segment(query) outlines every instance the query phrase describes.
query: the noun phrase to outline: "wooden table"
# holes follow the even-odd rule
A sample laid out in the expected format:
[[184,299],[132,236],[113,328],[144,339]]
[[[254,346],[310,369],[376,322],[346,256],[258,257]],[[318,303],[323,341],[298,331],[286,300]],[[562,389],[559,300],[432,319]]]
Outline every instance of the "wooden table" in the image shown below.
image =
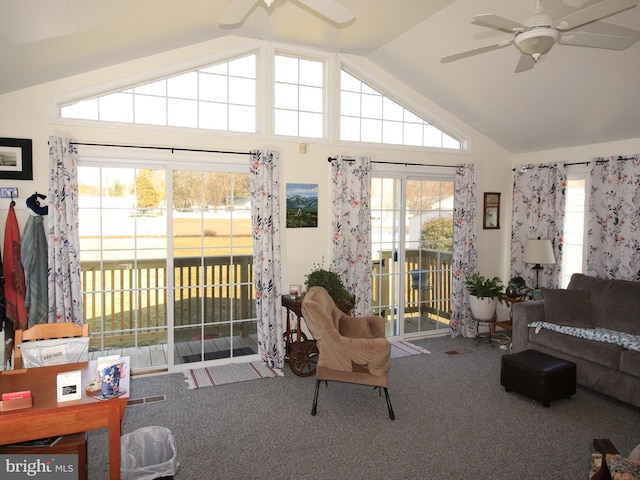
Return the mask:
[[[286,310],[286,330],[284,335],[285,339],[287,355],[290,353],[291,345],[306,340],[306,336],[301,330],[301,325],[302,313],[301,309],[303,298],[304,297],[299,295],[294,297],[290,295],[282,295],[282,305]],[[295,314],[296,324],[292,327],[291,319]]]
[[[95,399],[93,395],[98,392],[91,393],[84,390],[85,385],[91,380],[98,378],[97,365],[94,361],[0,372],[0,393],[30,390],[34,400],[34,407],[0,413],[0,444],[9,444],[52,436],[63,435],[104,428],[109,428],[109,461],[110,479],[120,479],[120,448],[121,422],[129,399],[130,385],[129,378],[130,364],[129,357],[121,357],[126,364],[126,374],[120,381],[120,388],[127,390],[124,394],[114,399],[104,401]],[[82,370],[82,399],[57,403],[57,373],[76,370]]]
[[496,334],[496,328],[498,326],[507,330],[512,330],[512,313],[511,308],[513,304],[524,301],[523,296],[513,297],[509,297],[505,295],[501,298],[508,304],[509,308],[509,319],[502,321],[497,321],[491,324],[492,334]]

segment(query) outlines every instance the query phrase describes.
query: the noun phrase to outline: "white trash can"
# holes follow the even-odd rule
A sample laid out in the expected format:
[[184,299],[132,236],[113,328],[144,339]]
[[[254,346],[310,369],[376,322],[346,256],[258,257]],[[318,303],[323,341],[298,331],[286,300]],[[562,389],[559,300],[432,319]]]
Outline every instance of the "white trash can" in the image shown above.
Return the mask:
[[178,469],[177,452],[174,437],[169,429],[158,426],[147,426],[121,436],[121,466],[120,471],[122,480],[147,480],[163,478],[172,478]]

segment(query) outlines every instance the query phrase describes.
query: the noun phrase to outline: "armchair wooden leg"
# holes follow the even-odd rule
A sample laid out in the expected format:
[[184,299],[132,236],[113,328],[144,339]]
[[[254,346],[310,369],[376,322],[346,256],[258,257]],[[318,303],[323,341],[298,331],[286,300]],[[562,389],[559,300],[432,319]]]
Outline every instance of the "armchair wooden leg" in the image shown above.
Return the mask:
[[316,382],[314,398],[313,403],[312,410],[311,412],[312,416],[315,416],[317,412],[317,404],[319,391],[319,387],[321,380],[316,379]]
[[391,403],[388,391],[388,390],[385,386],[384,390],[387,404],[389,414],[389,418],[392,420],[395,420],[395,417]]

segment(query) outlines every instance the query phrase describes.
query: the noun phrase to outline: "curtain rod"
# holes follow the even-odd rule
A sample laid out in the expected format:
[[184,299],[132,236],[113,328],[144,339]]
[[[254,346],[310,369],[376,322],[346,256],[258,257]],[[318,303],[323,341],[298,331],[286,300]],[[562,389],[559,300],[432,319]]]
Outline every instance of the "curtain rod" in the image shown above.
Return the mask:
[[[565,163],[564,166],[585,165],[590,165],[592,162],[576,162],[572,163]],[[618,161],[625,161],[630,160],[634,158],[634,156],[619,156],[615,159]],[[611,160],[608,158],[601,158],[596,160],[596,164],[606,163]],[[519,167],[517,168],[513,168],[512,171],[521,170],[519,169],[527,170],[533,167]],[[548,165],[539,165],[539,168],[549,168]]]
[[[577,162],[573,163],[565,163],[564,166],[583,165],[589,165],[590,162]],[[534,167],[524,166],[522,167],[515,167],[511,170],[513,171],[520,170],[526,170],[524,171]],[[540,168],[549,168],[549,166],[545,164],[537,166]]]
[[[401,163],[400,162],[378,161],[373,161],[370,163],[381,164],[385,164],[401,166],[415,166],[434,167],[457,168],[459,165],[441,165],[429,164],[409,163],[405,162]],[[343,157],[342,160],[345,161],[354,161],[355,159],[351,157]],[[331,161],[337,160],[337,157],[328,157],[328,162],[333,162]]]
[[130,145],[114,144],[89,143],[79,142],[70,142],[70,144],[75,145],[90,146],[107,147],[130,148],[161,150],[169,150],[172,154],[176,151],[196,152],[203,153],[216,153],[223,154],[246,155],[251,155],[251,152],[223,151],[217,150],[197,149],[173,147],[151,146]]

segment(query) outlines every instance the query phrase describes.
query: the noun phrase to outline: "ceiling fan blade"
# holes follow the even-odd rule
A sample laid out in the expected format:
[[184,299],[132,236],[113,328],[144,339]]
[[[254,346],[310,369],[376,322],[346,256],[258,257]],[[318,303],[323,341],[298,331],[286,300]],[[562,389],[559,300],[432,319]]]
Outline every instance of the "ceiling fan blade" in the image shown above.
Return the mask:
[[224,25],[235,25],[241,23],[258,0],[233,0],[229,7],[225,11],[218,20],[219,24]]
[[532,56],[525,54],[521,54],[521,56],[516,67],[515,73],[519,73],[530,70],[536,65],[536,62]]
[[471,23],[485,26],[491,28],[512,33],[516,31],[523,31],[529,29],[524,24],[519,23],[498,15],[490,14],[481,14],[474,17],[473,18]]
[[636,6],[639,0],[603,0],[599,2],[583,8],[555,21],[553,26],[561,31],[565,31],[573,29],[591,22],[599,20]]
[[469,50],[445,56],[441,58],[441,63],[447,63],[464,58],[466,58],[477,54],[484,53],[489,51],[496,50],[501,48],[512,44],[514,40],[510,39],[494,44],[488,45],[474,49]]
[[341,24],[349,22],[355,18],[355,12],[352,10],[334,0],[296,0],[301,4],[306,6],[332,21],[338,24]]
[[632,37],[609,35],[581,32],[570,32],[561,36],[558,40],[558,44],[599,48],[615,50],[623,50],[630,47],[636,42],[636,38]]

